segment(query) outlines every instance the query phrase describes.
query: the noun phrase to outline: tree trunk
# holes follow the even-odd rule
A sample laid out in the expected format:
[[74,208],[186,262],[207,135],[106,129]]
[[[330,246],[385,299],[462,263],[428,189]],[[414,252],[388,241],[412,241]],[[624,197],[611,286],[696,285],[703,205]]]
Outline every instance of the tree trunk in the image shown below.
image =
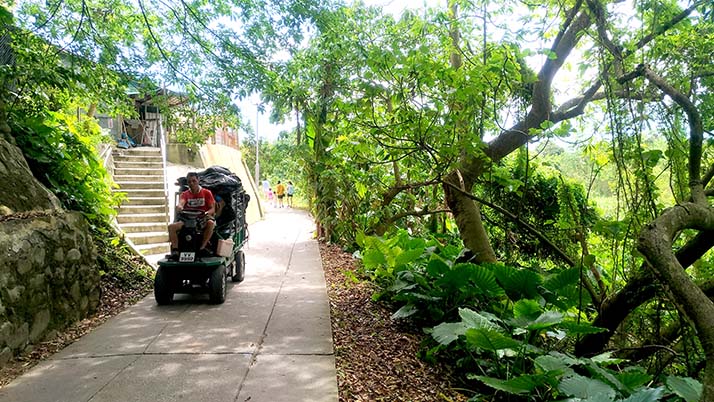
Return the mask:
[[695,203],[686,203],[674,207],[667,210],[652,223],[645,227],[638,241],[638,250],[644,255],[656,277],[660,280],[680,312],[685,315],[693,322],[706,357],[706,369],[704,375],[702,401],[714,401],[714,303],[692,280],[686,273],[672,250],[672,240],[677,232],[687,228],[710,231],[714,229],[714,209],[707,206]]
[[[622,289],[604,301],[598,314],[592,325],[607,329],[607,331],[595,334],[586,335],[576,346],[575,353],[580,356],[587,355],[594,355],[602,352],[620,324],[638,307],[655,297],[657,290],[661,288],[650,270],[644,264],[638,273],[631,277]],[[701,257],[714,246],[714,231],[703,231],[696,236],[676,252],[676,257],[682,267],[687,268]]]
[[[545,61],[538,75],[538,80],[533,87],[532,101],[530,110],[524,119],[509,129],[504,131],[484,148],[486,158],[482,155],[465,155],[458,169],[449,174],[445,180],[459,188],[469,192],[478,177],[484,172],[484,168],[490,163],[496,162],[526,143],[532,136],[531,129],[539,129],[544,122],[549,121],[556,123],[560,120],[552,113],[551,90],[553,78],[578,42],[584,29],[591,25],[591,21],[588,13],[575,8],[569,11],[568,16],[550,50],[556,56]],[[465,246],[475,254],[477,262],[495,262],[496,257],[481,219],[479,204],[445,185],[446,204],[451,208]]]
[[[492,248],[481,218],[480,208],[479,204],[445,184],[444,188],[447,204],[453,214],[465,247],[471,250],[477,262],[496,262],[497,260],[495,253]],[[467,192],[471,192],[471,185],[466,186],[457,171],[450,174],[445,181]]]

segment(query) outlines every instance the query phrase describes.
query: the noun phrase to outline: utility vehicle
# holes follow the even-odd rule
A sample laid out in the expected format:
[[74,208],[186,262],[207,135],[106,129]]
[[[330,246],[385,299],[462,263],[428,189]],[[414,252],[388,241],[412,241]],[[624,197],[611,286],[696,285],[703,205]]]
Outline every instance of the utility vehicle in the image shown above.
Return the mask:
[[[244,190],[240,179],[229,170],[219,166],[214,166],[198,173],[200,185],[224,200],[225,204],[219,216],[217,216],[215,229],[207,248],[211,255],[202,255],[198,252],[204,235],[199,223],[203,217],[202,212],[185,210],[177,213],[175,218],[184,221],[184,225],[178,234],[178,255],[174,257],[169,255],[159,261],[154,283],[154,294],[157,304],[162,305],[171,304],[175,293],[193,293],[208,292],[210,302],[218,304],[225,302],[228,276],[235,282],[243,281],[245,274],[245,260],[242,248],[248,237],[246,218],[246,210],[250,197]],[[185,177],[178,180],[181,189],[174,195],[177,202],[180,194],[188,188]]]

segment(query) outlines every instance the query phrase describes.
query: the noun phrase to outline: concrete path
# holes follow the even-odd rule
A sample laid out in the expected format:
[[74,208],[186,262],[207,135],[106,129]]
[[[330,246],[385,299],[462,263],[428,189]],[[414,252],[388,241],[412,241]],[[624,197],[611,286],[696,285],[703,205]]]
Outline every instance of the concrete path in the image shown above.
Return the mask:
[[101,402],[128,401],[245,402],[338,401],[337,384],[330,325],[329,306],[318,246],[312,235],[314,224],[306,213],[289,209],[272,209],[264,220],[250,226],[250,242],[244,248],[246,255],[246,280],[239,284],[229,283],[227,301],[221,305],[210,305],[204,295],[179,295],[172,306],[158,307],[151,295],[114,318],[0,390],[0,402]]

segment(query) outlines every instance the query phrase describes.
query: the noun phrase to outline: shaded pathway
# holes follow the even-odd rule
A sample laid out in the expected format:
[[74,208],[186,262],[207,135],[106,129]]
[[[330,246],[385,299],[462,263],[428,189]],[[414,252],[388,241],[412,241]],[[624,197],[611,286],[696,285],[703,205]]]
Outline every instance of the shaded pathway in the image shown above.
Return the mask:
[[313,221],[303,212],[288,209],[270,210],[265,219],[250,226],[250,243],[243,248],[246,254],[246,280],[240,284],[229,284],[227,300],[223,305],[209,305],[205,295],[179,295],[173,306],[157,307],[152,294],[0,390],[0,402],[45,401],[89,402],[112,401],[249,401],[253,402],[338,401],[328,302],[318,246],[312,238]]

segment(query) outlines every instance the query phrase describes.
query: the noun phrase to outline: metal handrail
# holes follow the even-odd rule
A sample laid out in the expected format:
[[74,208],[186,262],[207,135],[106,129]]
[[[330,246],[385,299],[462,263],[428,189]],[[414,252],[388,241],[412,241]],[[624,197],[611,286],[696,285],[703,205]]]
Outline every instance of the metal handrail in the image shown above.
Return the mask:
[[165,210],[166,223],[172,222],[169,218],[169,204],[168,199],[169,193],[167,179],[168,172],[167,171],[167,147],[164,129],[163,130],[162,117],[159,113],[158,133],[162,158],[163,178],[164,178],[163,182],[165,203],[167,207]]

